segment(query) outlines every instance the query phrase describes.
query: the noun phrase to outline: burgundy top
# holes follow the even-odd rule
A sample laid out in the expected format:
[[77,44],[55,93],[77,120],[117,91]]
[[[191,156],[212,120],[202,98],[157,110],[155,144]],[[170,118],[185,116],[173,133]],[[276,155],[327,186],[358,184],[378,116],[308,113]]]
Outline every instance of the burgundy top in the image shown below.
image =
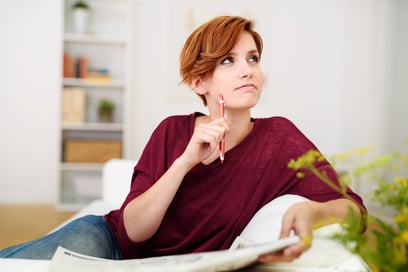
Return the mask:
[[[275,198],[284,194],[297,194],[316,201],[326,201],[342,197],[342,195],[332,189],[314,175],[309,175],[299,180],[293,170],[288,168],[288,162],[293,158],[297,158],[309,150],[316,148],[291,121],[282,117],[253,119],[254,125],[249,135],[241,143],[225,153],[225,160],[222,164],[219,159],[208,165],[198,164],[187,173],[165,215],[161,225],[155,234],[149,240],[139,243],[133,243],[128,237],[124,227],[123,210],[127,203],[147,190],[171,165],[183,152],[193,133],[195,119],[200,113],[169,117],[162,121],[153,133],[134,169],[130,191],[121,208],[109,213],[104,217],[115,234],[124,259],[138,258],[226,249],[241,232],[253,216],[261,207]],[[335,172],[328,162],[319,163],[319,168],[323,168],[332,179],[337,180]],[[363,206],[361,198],[349,189],[350,195]]]

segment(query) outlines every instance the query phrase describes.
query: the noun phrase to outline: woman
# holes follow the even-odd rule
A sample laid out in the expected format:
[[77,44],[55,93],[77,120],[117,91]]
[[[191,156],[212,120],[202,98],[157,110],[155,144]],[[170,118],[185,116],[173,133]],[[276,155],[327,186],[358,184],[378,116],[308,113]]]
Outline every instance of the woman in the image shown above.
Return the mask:
[[[259,101],[264,80],[260,64],[263,44],[260,35],[253,30],[252,22],[238,16],[219,16],[199,27],[188,37],[180,56],[180,70],[182,81],[190,86],[208,108],[208,114],[196,113],[169,117],[162,121],[153,133],[134,169],[130,191],[121,208],[103,216],[86,216],[75,221],[58,231],[41,239],[1,251],[0,257],[41,258],[51,258],[58,245],[85,254],[106,258],[125,259],[216,250],[228,248],[258,210],[273,199],[285,194],[301,195],[311,200],[295,204],[289,208],[282,220],[281,238],[287,236],[292,229],[303,241],[280,252],[261,257],[260,261],[289,261],[296,258],[309,247],[313,224],[344,219],[350,208],[362,215],[366,212],[360,197],[348,189],[353,201],[344,198],[313,175],[307,175],[300,180],[287,165],[290,159],[295,158],[316,147],[287,119],[280,117],[257,119],[251,117],[251,110]],[[324,169],[331,179],[337,180],[335,171],[327,161],[318,162],[319,169]],[[225,138],[225,161],[220,161],[219,144]],[[220,115],[220,97],[225,101],[226,118]]]

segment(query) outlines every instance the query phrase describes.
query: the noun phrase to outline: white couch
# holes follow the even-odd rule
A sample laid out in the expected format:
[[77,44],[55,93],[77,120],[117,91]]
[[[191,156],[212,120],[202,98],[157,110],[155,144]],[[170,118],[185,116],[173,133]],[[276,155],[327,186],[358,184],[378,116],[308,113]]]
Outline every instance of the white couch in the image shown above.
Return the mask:
[[[367,271],[367,266],[359,257],[351,254],[340,245],[325,237],[339,226],[333,225],[321,229],[315,232],[315,237],[312,248],[307,252],[298,260],[290,264],[281,264],[271,271]],[[131,177],[133,172],[133,168],[136,162],[132,160],[118,159],[112,159],[105,164],[103,170],[103,188],[102,199],[94,201],[81,210],[66,222],[57,227],[59,228],[73,219],[88,214],[102,215],[113,209],[119,208],[127,194],[129,190]],[[268,233],[269,240],[275,239],[279,232],[279,225],[280,219],[287,207],[298,201],[304,201],[297,196],[286,196],[273,201],[267,205],[257,213],[245,229],[241,235],[242,241],[247,241],[258,242],[267,241],[265,233]],[[8,259],[0,259],[0,271],[11,271],[16,272],[20,271],[41,272],[49,271],[50,261],[42,260]],[[251,271],[265,271],[265,267],[251,269]],[[275,232],[270,232],[271,229],[275,229]]]

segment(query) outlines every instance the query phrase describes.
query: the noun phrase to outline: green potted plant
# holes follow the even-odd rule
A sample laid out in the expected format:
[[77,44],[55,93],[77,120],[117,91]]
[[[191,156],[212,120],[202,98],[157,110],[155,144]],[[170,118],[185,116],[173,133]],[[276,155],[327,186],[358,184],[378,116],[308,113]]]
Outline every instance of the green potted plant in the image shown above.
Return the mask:
[[104,99],[100,101],[98,105],[98,111],[99,121],[102,122],[112,122],[115,108],[115,106],[114,102],[108,99]]
[[72,6],[73,10],[74,9],[80,8],[88,10],[90,9],[90,6],[84,1],[79,1],[75,2]]
[[74,32],[84,34],[88,32],[89,30],[90,7],[85,1],[77,1],[71,6],[73,23],[73,28]]

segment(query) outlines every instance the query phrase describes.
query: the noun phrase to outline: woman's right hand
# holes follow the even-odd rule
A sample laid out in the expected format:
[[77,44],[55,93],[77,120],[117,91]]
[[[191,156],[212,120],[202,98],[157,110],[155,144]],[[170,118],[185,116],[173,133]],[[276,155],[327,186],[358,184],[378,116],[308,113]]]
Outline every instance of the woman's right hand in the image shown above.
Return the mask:
[[218,149],[219,143],[228,131],[229,127],[227,123],[224,118],[218,118],[218,119],[211,121],[208,123],[202,123],[198,124],[195,128],[192,136],[184,152],[180,158],[179,158],[192,167],[197,164],[206,160]]

